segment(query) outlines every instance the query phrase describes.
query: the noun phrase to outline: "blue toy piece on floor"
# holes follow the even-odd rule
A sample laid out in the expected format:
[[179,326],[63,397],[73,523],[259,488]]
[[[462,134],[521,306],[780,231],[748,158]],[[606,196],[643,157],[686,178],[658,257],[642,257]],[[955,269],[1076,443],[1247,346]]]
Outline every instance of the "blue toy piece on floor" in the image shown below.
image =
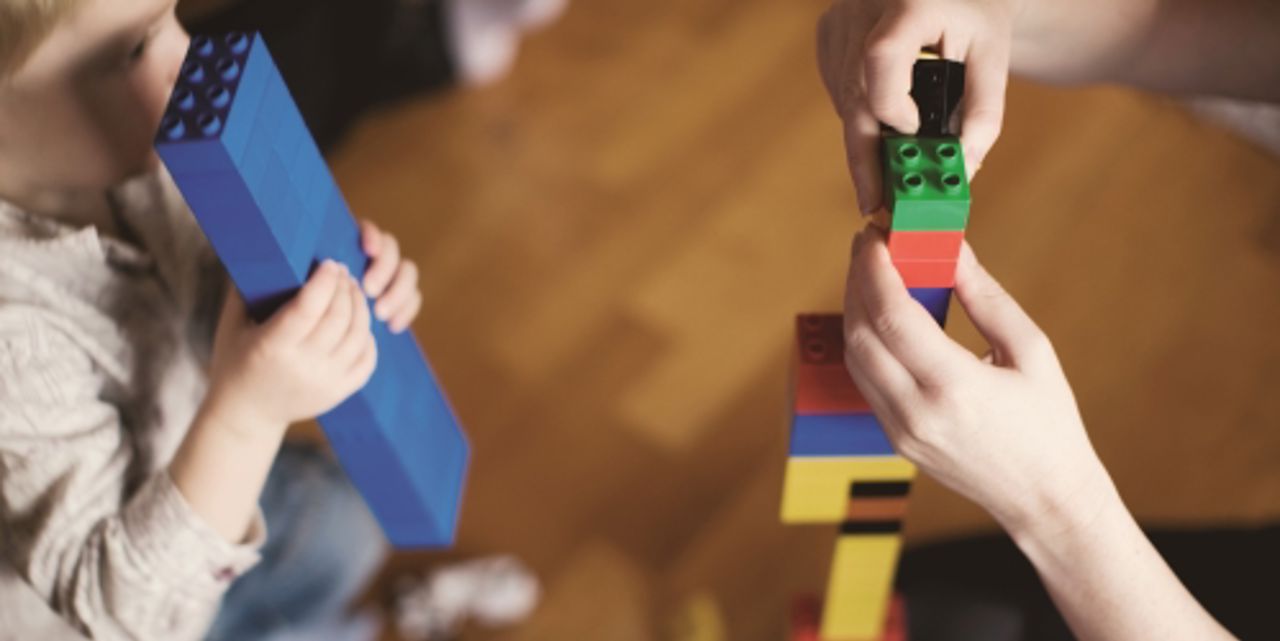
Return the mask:
[[[343,262],[358,280],[363,278],[367,260],[359,243],[359,230],[259,34],[233,33],[222,36],[194,37],[156,140],[156,149],[257,321],[265,319],[304,284],[315,265],[324,258]],[[372,321],[380,360],[367,386],[318,419],[342,465],[376,517],[390,542],[397,547],[445,546],[453,543],[470,446],[415,338],[410,333],[392,334],[383,321]]]

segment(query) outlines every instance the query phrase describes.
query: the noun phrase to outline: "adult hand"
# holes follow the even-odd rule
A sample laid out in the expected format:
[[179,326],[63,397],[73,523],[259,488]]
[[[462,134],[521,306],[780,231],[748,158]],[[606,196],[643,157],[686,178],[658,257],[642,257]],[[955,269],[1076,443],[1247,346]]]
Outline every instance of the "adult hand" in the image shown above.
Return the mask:
[[981,505],[1013,533],[1041,517],[1092,511],[1111,483],[1088,439],[1072,393],[1048,338],[978,262],[966,242],[958,263],[955,296],[992,349],[985,358],[979,358],[947,336],[924,308],[911,298],[890,259],[883,231],[870,225],[855,239],[845,302],[846,363],[853,378],[871,404],[895,449],[932,477]]
[[972,178],[1001,131],[1010,57],[1013,22],[1020,0],[836,0],[819,20],[817,38],[819,68],[823,82],[843,123],[847,159],[863,214],[870,214],[883,206],[879,148],[879,123],[884,123],[903,133],[914,133],[919,127],[917,107],[910,96],[913,66],[922,48],[935,48],[943,58],[966,62],[966,84],[962,105],[961,132],[965,158]]

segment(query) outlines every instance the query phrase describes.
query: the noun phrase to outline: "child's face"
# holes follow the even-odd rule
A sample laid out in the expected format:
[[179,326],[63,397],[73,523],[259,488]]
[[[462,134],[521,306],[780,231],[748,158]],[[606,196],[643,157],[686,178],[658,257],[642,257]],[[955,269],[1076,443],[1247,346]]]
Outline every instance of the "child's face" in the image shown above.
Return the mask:
[[175,0],[83,0],[82,5],[59,23],[19,69],[9,79],[0,79],[0,184],[5,188],[56,190],[105,188],[158,165],[151,143],[190,40],[174,15]]

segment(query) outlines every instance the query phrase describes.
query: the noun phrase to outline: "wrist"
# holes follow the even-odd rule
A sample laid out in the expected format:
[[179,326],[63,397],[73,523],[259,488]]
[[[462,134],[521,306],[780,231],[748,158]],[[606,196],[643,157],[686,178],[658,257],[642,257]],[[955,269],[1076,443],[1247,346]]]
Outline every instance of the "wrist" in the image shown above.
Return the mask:
[[214,388],[210,391],[200,409],[197,418],[197,423],[226,434],[249,441],[278,441],[282,439],[288,427],[288,422],[270,416],[263,412],[252,403],[241,400],[228,390]]
[[1051,485],[1048,490],[1037,498],[1033,498],[1030,505],[1013,517],[1000,522],[1014,541],[1030,556],[1032,549],[1048,547],[1066,540],[1095,537],[1101,523],[1119,513],[1128,514],[1118,491],[1099,460],[1090,474],[1082,476],[1080,482],[1070,486],[1063,484]]

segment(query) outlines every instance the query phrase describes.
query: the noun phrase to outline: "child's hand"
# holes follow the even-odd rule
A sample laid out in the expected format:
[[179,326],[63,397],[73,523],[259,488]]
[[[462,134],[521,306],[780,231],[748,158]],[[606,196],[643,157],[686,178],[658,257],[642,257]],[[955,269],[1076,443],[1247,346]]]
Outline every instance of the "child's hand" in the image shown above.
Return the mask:
[[418,287],[418,270],[416,264],[411,260],[401,258],[399,247],[394,236],[381,230],[371,222],[366,220],[361,222],[361,233],[363,249],[370,258],[371,263],[364,277],[363,287],[367,295],[376,300],[374,311],[377,318],[386,322],[393,333],[399,333],[405,330],[417,316],[422,304],[422,296]]
[[1072,393],[1047,337],[976,260],[966,243],[957,270],[956,297],[993,350],[982,360],[949,338],[921,305],[912,300],[891,262],[881,230],[869,225],[855,241],[845,301],[846,362],[853,378],[870,402],[895,448],[931,476],[984,507],[1012,533],[1042,517],[1097,509],[1109,480],[1088,439]]
[[907,134],[918,130],[918,111],[910,95],[913,65],[923,47],[935,47],[944,58],[967,63],[961,125],[964,154],[971,174],[978,169],[1001,129],[1008,72],[1014,15],[1021,0],[836,0],[818,23],[818,58],[821,77],[844,124],[847,158],[863,214],[869,214],[883,207],[879,152],[879,121]]
[[366,299],[344,266],[327,260],[319,266],[297,295],[261,325],[255,325],[247,318],[242,301],[232,287],[228,294],[215,338],[211,369],[211,383],[207,402],[215,403],[223,416],[231,417],[234,423],[265,424],[282,426],[313,418],[329,410],[365,385],[374,370],[377,358],[376,346],[370,327],[370,313]]

